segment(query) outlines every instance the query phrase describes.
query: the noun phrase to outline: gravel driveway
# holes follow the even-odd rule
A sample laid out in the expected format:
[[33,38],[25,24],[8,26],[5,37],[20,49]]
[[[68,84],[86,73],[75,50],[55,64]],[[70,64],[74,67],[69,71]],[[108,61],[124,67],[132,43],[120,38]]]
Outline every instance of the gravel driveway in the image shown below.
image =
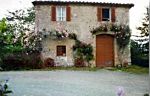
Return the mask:
[[124,90],[126,95],[124,96],[143,96],[144,93],[148,93],[148,88],[149,90],[148,83],[148,74],[146,75],[142,75],[130,74],[128,73],[104,70],[102,69],[103,70],[95,71],[68,71],[63,70],[51,71],[16,71],[4,72],[0,72],[0,80],[5,80],[3,79],[9,78],[10,79],[9,84],[11,85],[9,85],[13,91],[13,95],[10,96],[116,96],[116,91],[120,85]]

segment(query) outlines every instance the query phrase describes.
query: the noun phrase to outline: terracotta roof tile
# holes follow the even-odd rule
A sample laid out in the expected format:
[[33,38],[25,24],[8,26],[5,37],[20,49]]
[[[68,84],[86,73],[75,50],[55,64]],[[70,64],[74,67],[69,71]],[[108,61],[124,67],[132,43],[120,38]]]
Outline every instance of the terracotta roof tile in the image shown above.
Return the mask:
[[129,0],[124,0],[127,2],[118,2],[123,0],[117,0],[117,2],[114,0],[95,0],[91,1],[87,0],[36,0],[32,2],[34,6],[35,5],[39,5],[54,4],[83,4],[98,5],[102,5],[107,6],[105,5],[113,6],[128,7],[130,8],[134,6],[134,4],[130,2],[128,3],[127,1]]

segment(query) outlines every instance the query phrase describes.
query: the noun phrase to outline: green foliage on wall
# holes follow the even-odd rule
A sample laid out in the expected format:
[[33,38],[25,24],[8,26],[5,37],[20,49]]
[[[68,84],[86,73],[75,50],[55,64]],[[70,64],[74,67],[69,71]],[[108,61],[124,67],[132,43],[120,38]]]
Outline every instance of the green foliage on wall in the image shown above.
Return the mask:
[[119,49],[125,48],[129,43],[130,41],[131,34],[130,29],[128,25],[123,25],[111,24],[105,25],[107,24],[103,24],[101,25],[99,27],[95,28],[93,28],[90,32],[93,34],[91,35],[95,35],[101,32],[110,32],[108,31],[113,32],[114,35],[117,41],[118,46],[119,44]]
[[111,30],[112,31],[114,32],[117,42],[118,46],[119,44],[119,49],[125,48],[129,43],[130,41],[131,34],[129,26],[124,25],[120,25],[118,26],[113,26]]
[[73,45],[73,50],[75,54],[75,59],[78,58],[82,59],[87,62],[89,63],[89,61],[93,60],[93,56],[94,58],[93,53],[93,48],[91,44],[87,44],[78,40],[76,40],[75,43],[74,47]]

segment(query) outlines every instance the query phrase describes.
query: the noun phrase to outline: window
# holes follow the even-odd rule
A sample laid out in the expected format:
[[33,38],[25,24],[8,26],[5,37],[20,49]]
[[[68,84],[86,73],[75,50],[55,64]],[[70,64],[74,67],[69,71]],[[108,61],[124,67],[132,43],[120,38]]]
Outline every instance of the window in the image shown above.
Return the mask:
[[51,6],[51,21],[71,21],[71,7],[69,6]]
[[108,8],[102,8],[102,21],[110,21],[110,9]]
[[57,46],[57,56],[66,56],[66,46]]
[[57,6],[56,9],[56,21],[66,21],[66,7],[64,6]]
[[116,14],[115,10],[116,8],[115,7],[105,8],[101,7],[97,7],[97,19],[99,22],[104,21],[108,21],[115,22],[116,20]]

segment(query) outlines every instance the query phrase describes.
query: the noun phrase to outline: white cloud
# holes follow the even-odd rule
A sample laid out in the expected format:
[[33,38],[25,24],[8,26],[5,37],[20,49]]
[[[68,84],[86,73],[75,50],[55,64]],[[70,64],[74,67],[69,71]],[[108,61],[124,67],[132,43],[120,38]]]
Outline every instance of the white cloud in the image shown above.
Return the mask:
[[0,19],[4,17],[8,12],[6,11],[14,11],[14,10],[27,8],[32,6],[32,5],[31,1],[33,0],[0,0]]
[[149,0],[144,0],[144,2],[140,1],[142,2],[134,0],[134,2],[132,2],[136,5],[132,8],[131,7],[130,14],[130,25],[132,29],[132,34],[134,35],[139,34],[137,30],[136,31],[136,27],[140,26],[143,18],[144,18],[145,15],[143,14],[146,13],[146,7],[150,6],[149,5]]

